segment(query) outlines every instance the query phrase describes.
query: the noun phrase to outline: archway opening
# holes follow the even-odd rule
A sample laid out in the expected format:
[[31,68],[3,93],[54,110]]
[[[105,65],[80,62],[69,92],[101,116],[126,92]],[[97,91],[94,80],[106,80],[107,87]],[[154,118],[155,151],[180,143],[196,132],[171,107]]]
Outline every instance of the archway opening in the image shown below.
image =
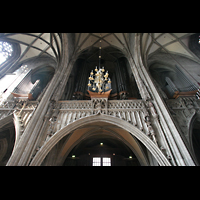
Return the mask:
[[192,143],[192,147],[197,161],[199,166],[200,164],[200,119],[196,119],[193,124],[192,131],[192,135],[191,139]]
[[83,166],[93,166],[93,159],[97,158],[101,160],[100,166],[104,166],[103,161],[106,158],[110,162],[109,166],[148,166],[149,164],[148,155],[146,147],[141,143],[132,135],[127,131],[115,125],[109,123],[98,121],[79,127],[75,130],[61,139],[51,150],[43,161],[42,165],[46,165]]
[[157,62],[153,64],[149,67],[149,69],[151,74],[159,88],[165,93],[164,98],[166,94],[166,97],[170,99],[173,98],[177,98],[180,96],[193,96],[196,94],[197,90],[196,86],[192,83],[177,65],[170,65]]
[[[31,166],[40,165],[63,165],[64,160],[70,152],[75,146],[73,144],[77,145],[79,143],[75,143],[75,141],[82,140],[85,132],[79,132],[79,129],[85,127],[83,126],[87,126],[92,129],[94,124],[99,125],[99,127],[102,122],[104,125],[102,126],[105,130],[105,124],[109,125],[107,127],[114,125],[118,129],[117,134],[124,140],[126,140],[125,144],[132,150],[139,160],[141,165],[149,165],[149,162],[145,154],[147,153],[149,156],[149,153],[152,154],[152,158],[161,166],[170,166],[170,163],[162,152],[158,147],[152,140],[136,127],[125,121],[112,116],[102,115],[97,114],[92,116],[85,117],[74,122],[68,125],[57,132],[45,143],[37,153],[33,159],[30,164]],[[141,142],[145,147],[145,153],[143,148],[140,147],[137,142],[134,138]],[[91,133],[91,132],[86,129],[87,133]],[[126,132],[128,134],[123,134]],[[53,156],[53,159],[50,157]],[[74,136],[74,138],[71,137]]]
[[38,98],[38,97],[42,92],[46,86],[52,78],[54,74],[55,70],[53,67],[48,66],[40,68],[32,72],[31,77],[31,83],[34,85],[29,93],[29,99],[33,99],[34,100]]
[[[27,98],[30,100],[37,100],[39,96],[40,97],[44,90],[44,89],[53,77],[55,70],[53,67],[49,66],[43,66],[35,69],[31,69],[26,76],[13,91],[12,93],[14,97],[20,97]],[[25,68],[28,66],[26,65],[23,67]]]
[[68,155],[64,162],[63,166],[140,166],[140,164],[137,158],[130,148],[121,141],[118,139],[111,136],[109,136],[105,134],[97,134],[85,139],[75,146]]
[[[14,124],[13,122],[9,122],[0,128],[0,166],[5,166],[9,159],[12,153],[14,147],[15,141],[15,129]],[[11,118],[10,116],[9,118]]]

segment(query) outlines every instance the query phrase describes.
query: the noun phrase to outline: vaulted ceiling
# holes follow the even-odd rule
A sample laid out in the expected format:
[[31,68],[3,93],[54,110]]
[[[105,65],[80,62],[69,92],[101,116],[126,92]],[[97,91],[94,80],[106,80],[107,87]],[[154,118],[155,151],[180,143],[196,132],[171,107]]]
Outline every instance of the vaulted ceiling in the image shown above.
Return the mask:
[[4,40],[8,42],[17,43],[20,45],[21,53],[18,59],[18,63],[36,56],[47,55],[51,56],[57,59],[59,59],[60,54],[61,50],[61,41],[59,36],[58,33],[1,33],[0,36],[0,40]]
[[101,39],[101,45],[102,49],[103,49],[107,47],[115,47],[123,51],[128,48],[127,47],[128,35],[127,33],[76,33],[75,36],[75,51],[78,53],[82,51],[83,51],[89,47],[91,47],[89,48],[95,47],[99,48],[99,43]]
[[189,49],[189,37],[195,33],[144,33],[142,39],[141,44],[142,42],[141,47],[143,56],[149,56],[154,54],[158,52],[170,53],[179,55],[184,56],[197,62],[200,63],[200,61],[198,57]]
[[[102,53],[109,59],[113,61],[117,58],[122,56],[128,50],[128,46],[130,42],[130,34],[126,33],[74,33],[74,53],[81,54],[91,61],[97,59],[98,53],[99,42],[101,39]],[[58,61],[61,53],[61,40],[58,33],[0,33],[0,40],[4,40],[10,42],[18,43],[20,45],[21,51],[20,57],[18,58],[18,62],[21,62],[36,56],[48,55],[54,58]],[[170,53],[178,54],[184,56],[193,60],[200,63],[199,58],[190,50],[188,45],[189,41],[189,37],[195,33],[144,33],[142,37],[141,44],[142,56],[148,56],[159,51]]]

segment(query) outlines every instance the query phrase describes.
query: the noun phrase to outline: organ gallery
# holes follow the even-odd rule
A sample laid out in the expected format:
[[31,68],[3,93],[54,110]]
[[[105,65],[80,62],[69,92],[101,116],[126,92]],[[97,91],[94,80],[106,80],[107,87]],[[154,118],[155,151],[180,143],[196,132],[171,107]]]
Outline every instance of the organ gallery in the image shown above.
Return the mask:
[[195,33],[0,33],[0,165],[5,166],[198,166],[200,162],[200,111],[200,51],[199,34]]

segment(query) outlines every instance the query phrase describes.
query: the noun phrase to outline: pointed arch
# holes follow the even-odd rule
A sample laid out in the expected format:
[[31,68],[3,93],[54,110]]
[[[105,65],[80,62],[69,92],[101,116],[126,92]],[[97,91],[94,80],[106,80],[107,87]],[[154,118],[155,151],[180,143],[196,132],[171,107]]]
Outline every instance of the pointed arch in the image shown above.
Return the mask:
[[[66,140],[57,156],[57,161],[56,159],[55,165],[59,165],[59,166],[63,165],[66,159],[69,155],[70,153],[73,149],[77,149],[78,146],[83,144],[87,141],[96,140],[93,138],[100,137],[102,141],[106,138],[108,139],[107,142],[115,141],[114,143],[117,141],[123,143],[123,145],[130,149],[137,159],[141,166],[149,166],[150,164],[146,154],[145,153],[142,148],[141,143],[127,131],[109,123],[102,122],[98,122],[83,126],[74,131],[73,132]],[[109,141],[108,137],[111,141]]]
[[200,155],[199,157],[200,147],[199,148],[200,139],[199,134],[198,134],[200,130],[200,117],[199,112],[194,112],[189,122],[189,132],[188,130],[189,138],[189,143],[191,150],[193,158],[196,164],[196,165],[200,165]]
[[0,166],[5,166],[13,152],[16,145],[17,141],[19,137],[20,127],[17,123],[17,119],[15,119],[15,115],[14,113],[7,116],[0,120]]
[[117,126],[127,131],[137,138],[138,140],[142,142],[151,153],[157,161],[158,162],[160,166],[168,166],[172,165],[170,163],[161,151],[148,136],[147,136],[141,131],[137,128],[129,123],[121,119],[114,117],[101,114],[100,115],[96,114],[98,115],[89,116],[78,120],[66,126],[53,135],[42,147],[35,156],[30,164],[32,166],[36,166],[41,165],[42,162],[51,149],[59,142],[62,138],[78,128],[84,126],[84,125],[96,122],[106,122]]

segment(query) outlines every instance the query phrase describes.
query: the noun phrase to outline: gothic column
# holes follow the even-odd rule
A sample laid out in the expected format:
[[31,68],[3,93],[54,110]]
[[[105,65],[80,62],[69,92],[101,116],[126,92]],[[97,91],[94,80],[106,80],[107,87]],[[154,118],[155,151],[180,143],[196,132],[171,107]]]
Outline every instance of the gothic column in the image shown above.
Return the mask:
[[[59,84],[62,85],[63,75],[64,77],[66,72],[69,64],[69,52],[68,54],[69,49],[65,47],[69,47],[68,35],[66,34],[62,34],[62,55],[60,63],[56,72],[42,98],[39,105],[26,128],[20,140],[17,145],[8,162],[7,165],[28,165],[28,161],[31,156],[31,152],[33,152],[33,148],[38,137],[43,123],[43,121],[49,105],[51,97],[53,93],[56,89]],[[64,88],[62,87],[58,87],[62,89]]]
[[[168,146],[167,148],[171,148],[170,149],[173,155],[175,161],[175,165],[181,166],[190,165],[188,166],[193,166],[195,165],[180,135],[166,106],[166,105],[161,97],[150,76],[143,64],[142,57],[141,59],[140,44],[140,34],[136,34],[135,39],[134,53],[135,52],[136,52],[134,56],[130,55],[130,59],[133,63],[137,63],[135,65],[135,71],[137,74],[135,78],[138,85],[140,92],[141,90],[141,95],[144,100],[151,100],[155,106],[156,111],[158,115],[160,123],[162,126],[163,131],[164,132],[160,131],[156,133],[159,134],[166,139]],[[144,84],[148,85],[148,91],[147,88]]]

